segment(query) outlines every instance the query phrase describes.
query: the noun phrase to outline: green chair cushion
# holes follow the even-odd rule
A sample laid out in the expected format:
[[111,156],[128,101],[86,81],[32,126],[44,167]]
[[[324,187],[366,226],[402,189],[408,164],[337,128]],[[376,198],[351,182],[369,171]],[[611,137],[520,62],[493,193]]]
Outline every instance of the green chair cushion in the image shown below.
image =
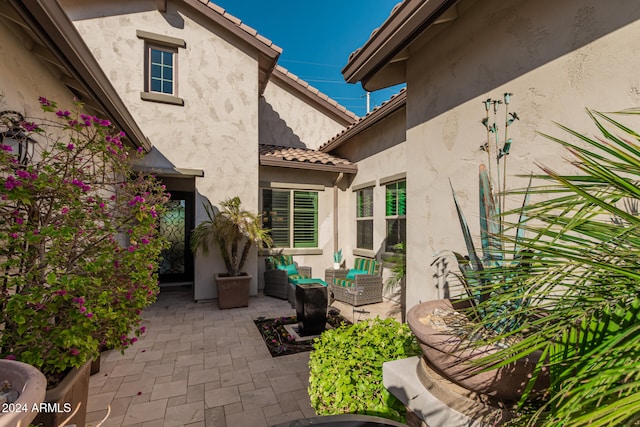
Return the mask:
[[356,274],[357,275],[364,274],[369,274],[369,271],[367,270],[350,269],[346,276],[347,279],[355,279]]
[[298,273],[297,268],[295,264],[291,264],[285,265],[279,264],[278,266],[277,264],[277,269],[283,270],[286,271],[288,276],[295,275],[299,274]]
[[358,257],[354,259],[354,269],[359,270],[364,270],[373,275],[378,275],[380,271],[380,263],[374,259],[360,258]]
[[346,287],[350,287],[348,288],[354,287],[355,283],[356,282],[352,279],[342,278],[335,278],[334,281],[334,285],[337,286]]

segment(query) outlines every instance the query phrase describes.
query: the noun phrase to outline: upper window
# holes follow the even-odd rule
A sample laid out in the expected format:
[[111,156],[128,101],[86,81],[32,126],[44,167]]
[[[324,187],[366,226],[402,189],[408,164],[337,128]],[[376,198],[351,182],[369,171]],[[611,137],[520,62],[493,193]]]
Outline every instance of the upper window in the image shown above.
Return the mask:
[[264,189],[262,193],[262,203],[263,227],[270,229],[274,247],[283,248],[318,248],[318,191],[308,191]]
[[175,74],[174,57],[177,52],[164,48],[148,46],[149,68],[148,80],[149,84],[148,91],[170,95],[175,95]]
[[358,190],[356,200],[357,204],[356,209],[356,248],[365,249],[373,250],[373,188],[365,188],[367,189]]
[[389,252],[393,252],[393,246],[399,243],[404,243],[406,240],[406,181],[399,181],[393,183],[387,184],[385,192],[386,208],[385,217],[386,215],[386,240],[385,251]]
[[184,105],[184,101],[178,97],[178,49],[187,47],[185,41],[177,38],[138,30],[137,37],[144,40],[145,52],[144,65],[145,63],[144,90],[140,93],[143,100],[179,105]]

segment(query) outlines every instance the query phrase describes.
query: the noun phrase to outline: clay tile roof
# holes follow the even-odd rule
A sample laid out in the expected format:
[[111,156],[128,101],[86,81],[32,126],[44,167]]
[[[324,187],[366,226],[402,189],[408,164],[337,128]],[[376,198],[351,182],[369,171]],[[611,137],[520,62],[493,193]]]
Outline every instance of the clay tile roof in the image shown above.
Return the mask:
[[271,48],[282,54],[282,49],[276,45],[269,39],[265,37],[260,35],[256,30],[249,26],[243,23],[240,19],[229,13],[223,8],[208,0],[197,0],[201,3],[204,4],[209,8],[236,26],[262,43]]
[[359,118],[356,114],[348,110],[343,106],[303,80],[280,65],[276,65],[274,70],[272,76],[287,84],[293,88],[297,88],[301,94],[305,94],[310,97],[310,100],[314,100],[319,104],[328,110],[346,126],[354,123]]
[[395,111],[406,103],[406,86],[380,105],[375,108],[366,115],[350,126],[346,128],[327,142],[323,144],[319,147],[319,151],[328,152],[335,149],[352,136],[356,135],[376,123],[383,118]]
[[323,152],[311,149],[303,148],[260,144],[259,148],[260,164],[264,166],[273,166],[326,171],[337,172],[355,173],[358,170],[355,164],[345,159]]

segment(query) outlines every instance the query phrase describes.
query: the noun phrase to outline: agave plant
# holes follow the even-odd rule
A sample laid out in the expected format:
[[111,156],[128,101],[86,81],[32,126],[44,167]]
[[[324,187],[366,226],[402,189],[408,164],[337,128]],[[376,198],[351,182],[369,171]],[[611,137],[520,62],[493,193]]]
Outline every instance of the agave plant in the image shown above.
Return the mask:
[[[504,229],[504,225],[500,218],[501,209],[498,197],[493,191],[487,169],[484,165],[480,165],[479,176],[479,193],[482,258],[477,254],[468,224],[458,202],[455,192],[452,187],[453,198],[468,254],[465,255],[452,251],[457,260],[460,271],[458,276],[468,296],[477,319],[492,319],[484,324],[497,333],[515,329],[522,323],[523,319],[502,316],[506,312],[516,310],[527,302],[523,297],[495,304],[491,303],[496,294],[511,289],[515,280],[519,280],[520,273],[527,270],[531,260],[531,252],[522,249],[519,243],[524,237],[524,228],[517,227],[513,239],[508,239]],[[526,222],[525,208],[529,200],[529,193],[526,191],[518,223]],[[513,244],[511,248],[506,247],[510,240]]]
[[[481,121],[487,130],[487,141],[481,148],[487,152],[489,168],[482,163],[479,168],[479,202],[482,257],[477,254],[469,227],[458,201],[455,191],[450,183],[457,214],[468,254],[464,255],[452,251],[457,260],[460,273],[454,273],[463,285],[473,309],[473,313],[478,320],[491,319],[484,324],[499,333],[517,328],[524,320],[513,318],[505,318],[502,313],[511,311],[526,303],[524,297],[496,305],[491,303],[495,293],[512,288],[512,283],[518,276],[509,272],[519,269],[526,269],[530,262],[530,253],[520,247],[519,242],[524,236],[524,230],[515,226],[515,236],[511,239],[507,239],[501,214],[505,203],[504,194],[506,187],[506,160],[513,140],[508,137],[507,129],[519,118],[515,112],[509,113],[508,108],[512,94],[504,93],[504,104],[506,104],[504,145],[499,149],[498,129],[495,116],[502,101],[487,99],[484,103],[487,116]],[[503,188],[503,194],[496,193],[493,188],[492,165],[497,174],[497,186]],[[526,221],[525,207],[529,199],[529,194],[525,193],[524,201],[520,213],[520,222]],[[494,114],[493,124],[489,124],[489,115],[492,105]]]
[[[529,237],[519,239],[518,244],[537,255],[528,269],[511,270],[512,286],[479,303],[478,308],[487,310],[494,304],[511,304],[526,295],[527,304],[504,314],[506,320],[528,319],[513,330],[501,334],[496,340],[513,333],[523,336],[518,343],[484,360],[488,367],[498,367],[540,350],[543,356],[531,384],[541,369],[549,369],[551,380],[550,395],[542,406],[521,419],[532,425],[571,426],[637,425],[640,419],[640,282],[640,219],[636,208],[640,195],[640,135],[613,118],[612,114],[587,111],[601,134],[598,138],[591,138],[563,126],[559,126],[579,142],[574,143],[548,135],[544,136],[564,146],[572,156],[571,163],[580,173],[575,175],[562,175],[547,167],[541,166],[544,174],[536,177],[543,183],[532,188],[529,193],[543,196],[540,201],[524,207],[525,216],[517,224]],[[537,318],[528,316],[533,310],[544,311],[545,315]],[[625,111],[636,115],[640,111]]]

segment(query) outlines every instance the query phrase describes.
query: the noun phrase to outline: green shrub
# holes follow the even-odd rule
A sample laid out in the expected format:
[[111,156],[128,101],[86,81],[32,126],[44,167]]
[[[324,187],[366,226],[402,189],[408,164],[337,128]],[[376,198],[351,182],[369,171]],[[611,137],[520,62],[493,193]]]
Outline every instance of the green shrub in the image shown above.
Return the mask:
[[350,413],[374,415],[403,422],[405,417],[405,409],[402,403],[385,389],[382,382],[382,366],[385,362],[413,356],[419,354],[419,348],[407,325],[403,325],[392,319],[383,319],[376,318],[324,332],[315,342],[310,358],[310,377],[309,394],[312,406],[319,415]]

